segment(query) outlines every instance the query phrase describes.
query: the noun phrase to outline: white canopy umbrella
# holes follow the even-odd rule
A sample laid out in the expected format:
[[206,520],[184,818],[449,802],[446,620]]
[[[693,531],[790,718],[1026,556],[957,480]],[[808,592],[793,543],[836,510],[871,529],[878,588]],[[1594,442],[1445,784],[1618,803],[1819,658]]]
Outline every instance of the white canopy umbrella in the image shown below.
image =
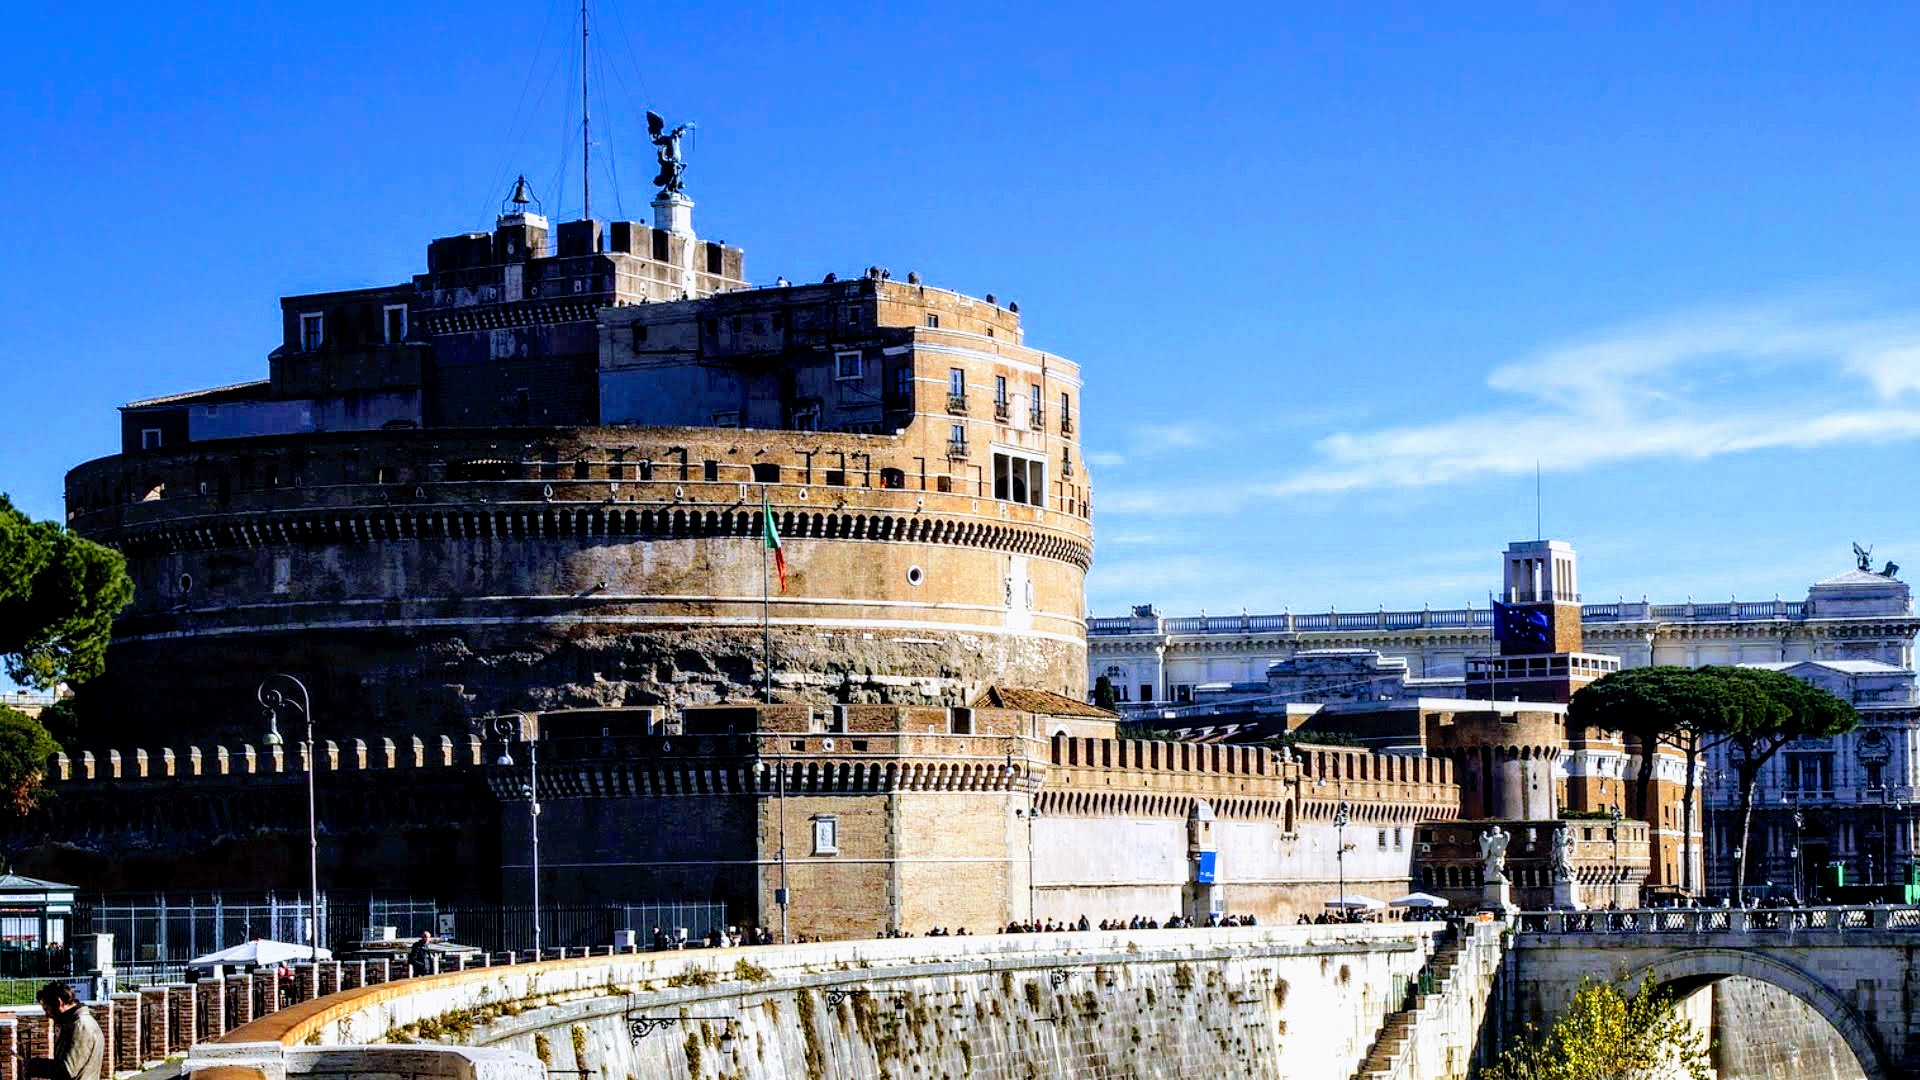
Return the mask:
[[1449,901],[1442,897],[1422,892],[1415,892],[1390,901],[1389,906],[1397,908],[1445,908],[1450,906]]
[[1348,894],[1335,897],[1326,901],[1324,906],[1337,909],[1354,909],[1377,910],[1387,908],[1387,903],[1365,895]]
[[[255,939],[243,944],[195,958],[189,962],[188,967],[229,966],[233,967],[270,966],[285,962],[309,959],[313,954],[312,946],[265,939]],[[332,955],[329,949],[319,948],[318,953],[319,959],[331,959]]]

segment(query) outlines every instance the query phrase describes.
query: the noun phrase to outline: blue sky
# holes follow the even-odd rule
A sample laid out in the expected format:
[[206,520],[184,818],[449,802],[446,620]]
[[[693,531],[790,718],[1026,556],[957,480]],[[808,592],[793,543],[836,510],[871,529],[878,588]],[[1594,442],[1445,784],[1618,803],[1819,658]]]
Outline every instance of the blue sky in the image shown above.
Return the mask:
[[[645,107],[700,122],[688,180],[702,234],[746,246],[750,277],[806,279],[874,264],[1021,303],[1030,343],[1080,361],[1099,545],[1089,604],[1101,615],[1151,600],[1169,612],[1441,606],[1484,601],[1504,542],[1534,534],[1534,466],[1541,465],[1545,531],[1577,545],[1587,598],[1796,598],[1813,579],[1848,567],[1852,539],[1920,569],[1913,467],[1920,442],[1920,83],[1917,25],[1905,7],[1618,9],[1575,13],[1505,6],[1210,6],[1176,15],[1163,5],[633,5],[597,4],[596,157],[618,167],[593,177],[600,216],[646,214]],[[578,213],[571,3],[523,0],[460,5],[286,3],[226,11],[74,5],[17,11],[0,96],[16,225],[0,279],[10,309],[0,370],[0,485],[35,515],[57,516],[64,469],[116,449],[116,406],[131,398],[264,376],[280,294],[391,283],[420,270],[428,238],[487,226],[515,172],[531,177],[551,212]]]

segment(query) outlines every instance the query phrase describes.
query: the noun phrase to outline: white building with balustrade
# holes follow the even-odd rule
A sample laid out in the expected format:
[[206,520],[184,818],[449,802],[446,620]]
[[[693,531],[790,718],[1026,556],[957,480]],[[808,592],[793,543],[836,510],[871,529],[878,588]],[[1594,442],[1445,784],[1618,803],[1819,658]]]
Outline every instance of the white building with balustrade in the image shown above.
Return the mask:
[[[1829,863],[1843,864],[1849,881],[1906,881],[1920,849],[1920,691],[1915,690],[1914,645],[1920,626],[1907,583],[1863,566],[1814,583],[1801,600],[1583,604],[1584,651],[1618,657],[1622,666],[1743,664],[1769,666],[1820,685],[1856,704],[1862,724],[1852,735],[1789,745],[1761,773],[1753,837],[1749,841],[1749,881],[1804,893]],[[1491,610],[1482,607],[1166,617],[1144,604],[1125,616],[1089,619],[1090,684],[1106,676],[1129,713],[1178,711],[1193,699],[1196,688],[1264,683],[1270,665],[1322,650],[1370,650],[1405,662],[1406,693],[1461,696],[1469,663],[1491,652]],[[1702,774],[1709,885],[1730,886],[1733,853],[1737,846],[1735,783],[1723,753],[1708,754]]]

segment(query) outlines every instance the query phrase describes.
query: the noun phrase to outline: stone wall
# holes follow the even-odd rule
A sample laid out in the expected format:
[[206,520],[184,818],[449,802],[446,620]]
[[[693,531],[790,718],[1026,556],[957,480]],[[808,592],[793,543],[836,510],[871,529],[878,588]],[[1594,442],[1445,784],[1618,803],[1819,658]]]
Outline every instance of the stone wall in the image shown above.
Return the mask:
[[1801,1000],[1772,985],[1747,978],[1727,978],[1710,986],[1712,1059],[1718,1080],[1864,1080],[1865,1075],[1853,1054],[1828,1021]]
[[589,1075],[772,1078],[872,1078],[908,1075],[1005,1078],[1146,1075],[1177,1077],[1349,1076],[1432,952],[1432,925],[1085,933],[884,941],[623,956],[447,975],[296,1007],[227,1036],[231,1041],[321,1045],[416,1039],[512,1049],[539,1058],[553,1069],[585,1069]]

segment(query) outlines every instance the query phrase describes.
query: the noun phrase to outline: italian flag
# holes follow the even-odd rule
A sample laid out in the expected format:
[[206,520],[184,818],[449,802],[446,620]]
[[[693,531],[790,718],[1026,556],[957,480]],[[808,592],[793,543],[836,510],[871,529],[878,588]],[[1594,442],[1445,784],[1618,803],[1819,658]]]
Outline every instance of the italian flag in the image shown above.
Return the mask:
[[764,544],[766,549],[771,551],[778,573],[781,593],[785,593],[787,586],[787,568],[780,536],[771,514],[766,491],[763,487],[763,504]]

